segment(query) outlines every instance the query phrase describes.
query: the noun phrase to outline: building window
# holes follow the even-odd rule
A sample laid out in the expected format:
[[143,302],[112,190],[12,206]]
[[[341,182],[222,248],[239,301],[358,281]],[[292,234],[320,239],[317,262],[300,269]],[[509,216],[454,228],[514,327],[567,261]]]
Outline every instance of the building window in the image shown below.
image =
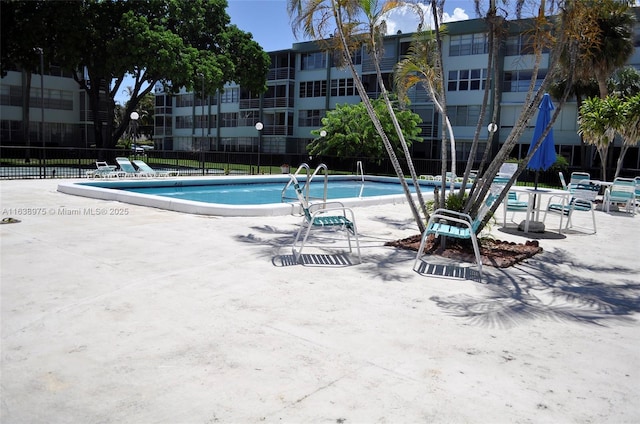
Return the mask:
[[320,127],[322,118],[325,116],[325,110],[320,109],[318,110],[299,110],[298,121],[298,126],[303,127]]
[[[342,53],[338,51],[333,51],[331,55],[331,67],[342,67],[346,66],[345,62],[342,56]],[[351,55],[351,59],[354,65],[362,65],[362,48],[357,48],[359,49],[354,50]]]
[[221,94],[221,103],[238,103],[239,101],[239,88],[226,88]]
[[197,115],[196,118],[196,128],[207,128],[209,123],[208,119],[209,115]]
[[239,114],[238,125],[239,127],[248,126],[253,126],[260,121],[260,115],[259,111],[241,111]]
[[[534,54],[534,39],[532,35],[528,34],[518,34],[520,35],[511,36],[507,38],[505,45],[505,56],[518,56]],[[544,47],[541,53],[547,53],[550,51],[549,47]]]
[[488,43],[486,34],[467,34],[465,35],[451,36],[450,39],[449,52],[449,56],[460,56],[469,55],[488,54]]
[[471,91],[484,90],[487,78],[487,69],[472,69],[470,70],[457,70],[449,71],[448,76],[448,83],[447,87],[448,91]]
[[[503,75],[503,92],[528,92],[533,74],[532,70],[515,70],[513,71],[505,71]],[[540,69],[535,84],[534,90],[538,89],[546,76],[547,69]]]
[[325,79],[321,81],[305,81],[300,83],[300,98],[311,97],[326,97],[327,93],[327,84]]
[[177,116],[175,120],[176,126],[177,129],[192,128],[193,128],[193,116],[189,115],[187,116]]
[[337,79],[331,80],[331,89],[330,93],[332,97],[341,96],[353,96],[358,94],[355,88],[353,78],[346,78],[344,79]]
[[237,127],[238,125],[238,113],[222,113],[220,116],[220,127]]
[[191,93],[187,94],[180,94],[176,96],[175,95],[176,101],[176,107],[189,107],[193,106],[194,98],[193,100],[194,95]]
[[314,53],[307,53],[301,55],[301,70],[326,69],[326,54],[323,52],[316,52]]
[[481,105],[459,105],[457,106],[447,106],[447,113],[450,120],[452,126],[476,126],[480,115]]

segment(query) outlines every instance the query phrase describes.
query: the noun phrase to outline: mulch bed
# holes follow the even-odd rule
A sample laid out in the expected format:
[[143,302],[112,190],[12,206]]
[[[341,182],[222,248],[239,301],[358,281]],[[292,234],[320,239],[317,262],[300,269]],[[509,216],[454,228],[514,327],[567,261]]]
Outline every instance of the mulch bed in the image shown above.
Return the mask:
[[[529,241],[523,244],[486,238],[479,239],[481,257],[483,265],[491,266],[501,268],[506,268],[533,256],[543,251],[537,240]],[[439,249],[434,236],[430,234],[425,247],[425,253],[436,254],[448,258],[469,262],[475,262],[475,256],[471,242],[448,238],[445,251]],[[388,242],[384,245],[410,250],[417,251],[421,241],[421,235],[419,234],[404,239]]]

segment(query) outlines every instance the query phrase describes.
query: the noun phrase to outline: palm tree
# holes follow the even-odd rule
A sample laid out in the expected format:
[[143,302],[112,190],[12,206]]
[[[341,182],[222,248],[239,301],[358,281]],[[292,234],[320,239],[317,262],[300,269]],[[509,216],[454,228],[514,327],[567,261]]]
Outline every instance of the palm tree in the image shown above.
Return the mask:
[[597,97],[593,97],[585,100],[581,107],[578,122],[579,132],[584,138],[586,142],[595,146],[599,155],[601,162],[601,179],[606,181],[606,160],[609,148],[614,139],[616,132],[620,131],[624,115],[625,117],[624,104],[621,99],[616,96],[609,96],[604,99]]
[[[387,136],[355,68],[352,58],[352,53],[355,49],[360,48],[363,42],[375,45],[375,40],[366,39],[363,35],[377,34],[374,11],[378,0],[288,0],[288,12],[292,20],[292,26],[295,34],[302,30],[304,34],[320,43],[328,43],[328,48],[341,54],[342,59],[351,72],[356,87],[369,116],[382,140],[395,172],[399,179],[406,197],[413,216],[420,231],[424,231],[425,223],[413,199],[412,194],[404,177],[404,173],[392,145]],[[361,31],[361,24],[358,20],[358,14],[364,14],[370,20],[366,32]],[[426,219],[428,218],[423,201],[421,206]],[[407,162],[411,162],[411,158],[407,157]],[[403,137],[400,130],[398,137]],[[419,184],[415,187],[419,192]]]
[[[436,56],[438,51],[436,41],[431,32],[418,32],[414,36],[406,57],[396,64],[394,78],[400,101],[408,102],[407,91],[417,85],[421,85],[425,88],[437,110],[444,119],[446,128],[449,134],[452,158],[451,163],[451,172],[456,176],[455,145],[455,138],[450,121],[446,113],[440,74],[442,70],[437,64]],[[453,180],[450,192],[454,192]]]
[[[582,38],[568,47],[577,49],[577,66],[573,66],[576,79],[586,86],[588,80],[594,79],[597,83],[600,98],[604,99],[609,93],[608,82],[613,72],[625,64],[634,51],[633,34],[634,17],[629,6],[633,3],[626,0],[590,0],[588,1],[572,2],[568,3],[568,10],[577,10],[583,15],[588,17],[589,24],[584,26]],[[607,160],[611,166],[613,159],[611,155]],[[581,106],[578,102],[578,111]]]
[[634,51],[633,30],[635,19],[626,1],[612,0],[597,0],[595,10],[597,14],[596,21],[599,32],[597,42],[587,47],[587,60],[590,70],[594,73],[599,89],[601,98],[605,98],[608,93],[607,82],[614,70],[624,65]]
[[618,159],[614,178],[617,178],[622,168],[624,157],[630,147],[638,145],[640,138],[640,93],[639,93],[626,99],[623,104],[622,121],[617,131],[622,138],[623,144]]
[[616,70],[608,82],[608,88],[609,92],[623,97],[624,98],[631,97],[639,93],[640,93],[640,71],[631,66],[626,66]]
[[380,62],[382,54],[383,42],[383,38],[386,32],[386,23],[384,19],[385,14],[395,8],[405,5],[412,8],[419,15],[419,27],[423,23],[422,9],[406,3],[397,1],[389,1],[384,3],[383,7],[378,8],[378,0],[358,0],[359,9],[367,20],[363,23],[367,36],[363,39],[369,53],[373,56],[373,61],[380,89],[388,112],[401,145],[412,181],[424,216],[428,218],[428,213],[426,209],[426,204],[423,198],[415,169],[409,148],[397,118],[395,111],[393,102],[389,96],[380,67]]

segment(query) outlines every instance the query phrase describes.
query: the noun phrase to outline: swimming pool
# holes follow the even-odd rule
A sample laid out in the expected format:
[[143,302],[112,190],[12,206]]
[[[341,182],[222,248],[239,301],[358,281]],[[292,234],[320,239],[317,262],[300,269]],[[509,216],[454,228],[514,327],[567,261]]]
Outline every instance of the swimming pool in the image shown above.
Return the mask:
[[[285,194],[285,202],[281,201],[282,191],[289,180],[288,175],[276,176],[226,177],[173,178],[169,179],[65,182],[58,185],[58,192],[106,200],[111,200],[138,205],[196,214],[227,216],[251,216],[286,215],[299,212],[299,203],[291,186]],[[365,176],[364,183],[354,176],[329,176],[327,200],[337,200],[349,207],[391,203],[403,203],[406,199],[396,177]],[[321,198],[323,194],[323,177],[318,177],[310,186],[310,198]],[[436,183],[432,181],[420,181],[423,186],[423,195],[427,197]]]

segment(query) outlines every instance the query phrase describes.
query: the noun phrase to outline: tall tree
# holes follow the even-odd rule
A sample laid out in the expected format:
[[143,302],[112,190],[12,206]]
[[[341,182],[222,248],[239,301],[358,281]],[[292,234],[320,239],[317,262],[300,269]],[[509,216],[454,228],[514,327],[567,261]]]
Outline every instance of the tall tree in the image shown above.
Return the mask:
[[[407,92],[416,85],[422,85],[430,97],[436,109],[443,118],[451,143],[451,172],[456,176],[455,136],[445,108],[446,101],[443,94],[441,73],[442,69],[438,64],[437,54],[439,50],[436,42],[431,32],[418,32],[414,36],[406,57],[396,64],[394,75],[394,79],[399,96],[402,101],[408,102]],[[454,192],[454,186],[450,190]]]
[[601,179],[606,181],[606,163],[608,152],[616,134],[620,129],[624,122],[624,103],[618,96],[608,96],[603,99],[598,97],[593,97],[585,100],[581,107],[578,121],[579,129],[579,133],[584,137],[586,142],[595,146],[601,161]]
[[624,98],[631,97],[639,93],[640,93],[640,71],[631,66],[626,66],[616,70],[608,82],[608,89],[610,93],[620,96]]
[[[0,73],[2,77],[6,76],[8,70],[18,69],[22,74],[22,116],[21,131],[23,140],[29,145],[31,140],[30,127],[30,96],[32,74],[45,72],[40,67],[40,55],[49,43],[47,29],[44,24],[47,20],[49,14],[47,5],[42,2],[30,2],[11,0],[0,1],[0,11],[2,34],[0,38]],[[31,154],[27,150],[27,155]]]
[[[414,219],[421,232],[425,229],[425,223],[420,214],[420,208],[424,215],[428,217],[423,200],[417,207],[405,178],[402,167],[387,134],[384,129],[353,63],[352,54],[355,50],[362,48],[363,43],[376,43],[371,38],[371,28],[369,24],[375,24],[372,20],[373,13],[367,13],[377,9],[377,0],[288,0],[288,12],[292,19],[292,26],[296,34],[300,31],[320,43],[327,43],[326,49],[337,52],[341,55],[344,64],[350,70],[357,90],[370,118],[382,140],[395,172],[398,177]],[[363,30],[363,22],[359,20],[364,15],[366,24]],[[420,198],[419,184],[415,188]],[[373,36],[378,36],[376,28]],[[411,157],[407,157],[407,161],[411,161]],[[400,131],[399,137],[403,136]]]
[[618,158],[614,178],[617,178],[622,169],[624,158],[627,152],[630,147],[637,146],[640,141],[640,93],[638,93],[625,99],[623,103],[622,120],[621,124],[618,129],[618,133],[622,139],[622,146],[620,154]]
[[[335,110],[328,111],[326,115],[322,120],[322,129],[313,130],[312,134],[320,137],[311,142],[308,147],[308,153],[312,155],[330,155],[342,157],[367,157],[376,159],[380,161],[386,154],[382,140],[367,113],[365,106],[361,103],[337,105]],[[420,116],[410,110],[395,108],[395,115],[404,135],[405,142],[410,145],[414,142],[422,142],[422,138],[418,136],[420,132],[418,125],[421,121]],[[391,117],[386,108],[386,102],[381,99],[374,99],[372,104],[394,148],[399,155],[403,153],[399,138],[395,135],[394,124]],[[323,130],[327,135],[321,136]]]
[[[45,26],[49,42],[44,53],[65,68],[74,71],[74,78],[82,89],[86,91],[89,105],[93,113],[96,143],[100,148],[113,146],[121,134],[127,129],[130,114],[136,107],[139,100],[152,90],[157,83],[161,83],[170,91],[176,91],[183,87],[201,92],[201,73],[205,79],[204,89],[207,95],[223,88],[225,83],[233,81],[254,92],[263,92],[266,88],[266,76],[269,65],[269,57],[249,34],[230,24],[226,0],[91,0],[79,1],[66,0],[53,2],[41,2],[48,11],[39,25]],[[127,75],[134,77],[133,94],[125,108],[124,119],[117,128],[112,128],[115,95],[121,91],[123,82]],[[98,112],[106,109],[107,117]],[[10,37],[22,37],[19,32]]]
[[[582,28],[587,34],[581,39],[570,45],[566,46],[561,62],[565,71],[568,65],[566,57],[574,57],[577,63],[572,66],[574,81],[573,89],[576,95],[578,111],[582,109],[582,95],[588,96],[594,94],[590,92],[591,81],[596,81],[600,98],[604,99],[609,93],[608,82],[614,71],[624,65],[633,52],[634,48],[633,39],[633,28],[635,17],[629,7],[634,1],[622,0],[586,0],[578,2],[566,2],[566,13],[575,13],[586,17],[589,23]],[[587,149],[583,149],[582,159],[584,165],[591,165],[587,161]],[[576,49],[578,54],[571,56],[566,54],[566,49]],[[613,157],[609,156],[608,161],[610,165],[613,161]],[[609,148],[610,156],[615,150]]]
[[596,15],[596,28],[598,35],[594,43],[583,46],[585,62],[589,65],[588,69],[594,74],[599,88],[601,98],[605,98],[608,94],[607,81],[615,70],[624,65],[634,51],[633,32],[633,26],[635,22],[635,18],[628,6],[633,3],[625,0],[592,0],[582,2],[585,7],[591,6]]

